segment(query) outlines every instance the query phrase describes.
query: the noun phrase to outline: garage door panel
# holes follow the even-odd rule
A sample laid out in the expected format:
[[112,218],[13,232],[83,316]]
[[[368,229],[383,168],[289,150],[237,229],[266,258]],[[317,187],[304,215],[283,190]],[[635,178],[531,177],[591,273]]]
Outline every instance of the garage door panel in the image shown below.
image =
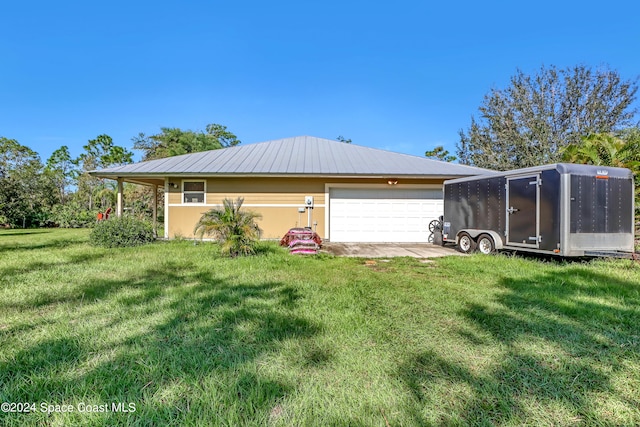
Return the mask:
[[409,210],[409,204],[405,203],[399,203],[397,204],[389,205],[389,211],[394,214],[397,214],[406,215]]
[[422,204],[408,204],[406,205],[405,206],[405,212],[409,213],[410,214],[419,214],[424,211],[424,205]]
[[428,238],[428,223],[442,215],[443,210],[442,191],[435,189],[365,189],[351,188],[345,189],[335,188],[330,190],[329,215],[330,237],[331,241],[376,242],[426,242]]

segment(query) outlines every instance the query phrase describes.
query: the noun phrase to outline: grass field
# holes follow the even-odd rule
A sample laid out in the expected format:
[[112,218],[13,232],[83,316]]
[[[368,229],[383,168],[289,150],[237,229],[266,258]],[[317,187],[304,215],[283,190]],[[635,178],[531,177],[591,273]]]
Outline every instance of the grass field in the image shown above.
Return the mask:
[[215,244],[184,241],[162,242],[139,248],[106,250],[88,246],[86,230],[13,230],[0,232],[0,402],[14,403],[0,411],[0,426],[39,425],[129,425],[152,426],[179,425],[411,426],[432,425],[640,425],[640,265],[627,261],[562,262],[506,256],[447,257],[427,262],[407,258],[374,262],[348,258],[291,256],[270,242],[263,244],[257,256],[235,259],[219,258]]

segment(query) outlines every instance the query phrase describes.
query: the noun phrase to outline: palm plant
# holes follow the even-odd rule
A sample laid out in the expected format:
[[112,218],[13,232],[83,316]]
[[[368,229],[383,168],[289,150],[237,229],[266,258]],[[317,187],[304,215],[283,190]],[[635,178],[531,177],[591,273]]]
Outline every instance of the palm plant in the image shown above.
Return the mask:
[[104,209],[108,207],[111,207],[115,205],[117,200],[117,190],[106,185],[105,187],[97,190],[95,198],[100,204],[101,208]]
[[565,147],[562,154],[564,161],[602,166],[624,167],[630,169],[634,175],[635,187],[636,224],[640,224],[640,128],[631,128],[624,131],[618,136],[607,133],[602,134],[593,134],[582,138],[582,145],[571,144]]
[[611,134],[593,134],[582,138],[582,145],[571,144],[563,149],[563,160],[568,162],[606,166],[622,167],[630,169],[636,178],[636,185],[639,185],[640,173],[640,130],[631,129],[620,138]]
[[605,166],[626,167],[633,170],[637,168],[638,160],[640,160],[640,153],[637,152],[637,141],[626,141],[611,134],[593,134],[582,138],[582,145],[571,144],[563,150],[563,160],[575,163],[593,164],[594,165]]
[[241,210],[244,199],[240,197],[234,201],[230,199],[224,199],[222,207],[209,210],[202,216],[196,225],[194,233],[201,238],[205,235],[214,237],[220,243],[223,254],[233,257],[240,255],[250,255],[255,253],[255,244],[259,240],[261,231],[256,222],[256,220],[261,218],[261,215],[251,211]]

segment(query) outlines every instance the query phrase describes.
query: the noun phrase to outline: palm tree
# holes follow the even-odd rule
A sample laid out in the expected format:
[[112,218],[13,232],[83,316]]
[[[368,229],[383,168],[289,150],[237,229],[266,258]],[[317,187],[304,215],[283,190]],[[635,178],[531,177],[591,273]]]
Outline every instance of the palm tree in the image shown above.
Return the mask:
[[634,138],[632,133],[629,133],[627,140],[615,136],[611,134],[606,133],[604,134],[593,134],[582,138],[582,144],[572,144],[567,146],[563,151],[563,160],[574,163],[590,164],[601,166],[625,167],[631,170],[636,174],[640,171],[639,167],[640,163],[639,138]]
[[630,169],[634,175],[635,189],[636,224],[640,224],[640,128],[630,128],[622,132],[619,137],[608,133],[600,134],[593,134],[582,138],[582,144],[572,144],[567,146],[563,151],[563,160],[574,163],[593,164],[591,165],[622,167]]
[[195,228],[194,233],[201,238],[205,235],[213,237],[220,242],[222,253],[234,257],[240,255],[249,255],[255,253],[255,244],[259,240],[261,231],[256,222],[256,220],[261,218],[261,215],[251,211],[241,210],[244,199],[241,196],[234,201],[230,199],[224,199],[222,208],[215,208],[208,211],[201,217]]
[[111,207],[115,205],[117,201],[117,190],[111,186],[106,185],[102,188],[98,188],[96,192],[94,200],[99,201],[102,209],[109,207]]

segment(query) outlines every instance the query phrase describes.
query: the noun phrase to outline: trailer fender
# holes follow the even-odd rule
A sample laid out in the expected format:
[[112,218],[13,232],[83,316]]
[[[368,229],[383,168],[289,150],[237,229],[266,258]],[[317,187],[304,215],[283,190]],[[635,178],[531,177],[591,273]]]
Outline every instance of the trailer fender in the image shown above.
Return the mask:
[[495,249],[498,250],[503,249],[503,243],[501,238],[499,234],[493,230],[471,229],[463,229],[458,232],[456,236],[456,242],[458,241],[458,237],[463,231],[470,235],[473,239],[477,239],[478,236],[482,234],[487,234],[491,236],[494,242]]

